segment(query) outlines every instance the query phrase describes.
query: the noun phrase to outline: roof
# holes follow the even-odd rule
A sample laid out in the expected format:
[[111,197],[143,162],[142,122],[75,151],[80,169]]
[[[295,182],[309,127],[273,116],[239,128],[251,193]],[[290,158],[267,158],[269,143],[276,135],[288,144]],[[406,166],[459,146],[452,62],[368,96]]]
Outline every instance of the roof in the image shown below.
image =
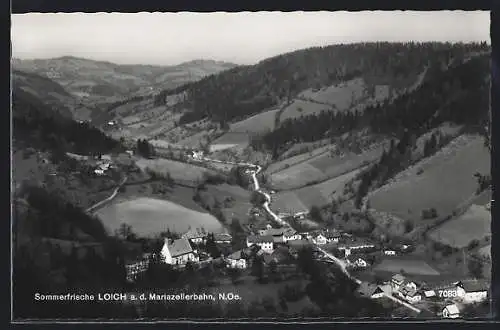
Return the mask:
[[182,255],[193,252],[193,250],[189,241],[187,238],[183,238],[175,240],[168,247],[171,255],[174,257]]
[[287,236],[292,236],[297,234],[297,231],[292,228],[286,228],[284,231],[284,235]]
[[232,236],[228,234],[224,233],[215,233],[213,236],[215,241],[222,241],[227,240],[231,241],[232,240]]
[[325,233],[325,237],[328,238],[340,238],[341,236],[341,234],[339,232],[335,231],[329,231]]
[[204,228],[194,228],[189,230],[184,234],[181,236],[184,238],[191,239],[202,238],[207,236],[207,233]]
[[485,281],[475,280],[472,280],[468,281],[461,281],[458,285],[462,287],[466,292],[472,292],[487,291],[489,290],[489,286],[487,282]]
[[247,237],[247,241],[250,243],[267,243],[274,242],[273,237],[268,235],[252,235]]
[[347,259],[352,262],[355,261],[359,260],[357,259],[361,259],[365,261],[364,256],[353,254],[349,254],[351,255],[347,256]]
[[270,236],[280,236],[284,234],[284,229],[282,228],[269,228],[271,229],[267,229],[265,235]]
[[233,253],[226,257],[229,259],[237,260],[242,259],[243,251],[241,250],[239,250]]
[[405,295],[411,297],[415,296],[417,294],[417,290],[414,289],[409,287],[402,287],[404,288],[400,289],[400,292]]
[[392,280],[399,282],[401,282],[405,281],[405,277],[401,274],[395,274],[392,278]]
[[385,292],[379,286],[368,282],[362,282],[358,288],[357,291],[360,295],[368,297],[371,297],[372,295],[381,292],[379,293]]
[[452,304],[454,305],[449,305],[444,308],[447,309],[450,314],[459,314],[459,310],[457,306],[458,305]]

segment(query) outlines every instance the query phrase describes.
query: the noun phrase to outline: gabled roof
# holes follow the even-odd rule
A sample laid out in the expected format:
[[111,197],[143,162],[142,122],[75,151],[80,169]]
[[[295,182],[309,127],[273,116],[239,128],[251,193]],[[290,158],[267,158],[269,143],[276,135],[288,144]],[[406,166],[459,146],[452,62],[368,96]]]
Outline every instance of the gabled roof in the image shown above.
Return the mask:
[[357,260],[362,259],[364,261],[366,261],[364,257],[364,256],[354,254],[350,254],[347,258],[349,261],[354,262],[359,261]]
[[272,236],[264,235],[263,236],[259,235],[252,235],[247,237],[247,241],[250,243],[269,243],[274,242],[273,238]]
[[189,253],[193,252],[192,246],[187,238],[183,238],[175,240],[168,246],[171,256],[173,257],[180,256]]
[[213,236],[215,241],[230,241],[232,240],[232,236],[230,234],[222,233],[215,233]]
[[191,239],[202,238],[207,236],[207,233],[204,228],[192,228],[184,234],[181,236],[184,238]]
[[447,309],[450,314],[459,314],[460,312],[457,305],[453,304],[454,305],[449,305],[444,308]]
[[358,288],[357,291],[360,295],[368,297],[371,297],[373,294],[385,292],[379,286],[371,283],[366,282],[362,282]]
[[392,276],[392,280],[399,282],[403,282],[405,281],[405,277],[401,274],[394,274],[396,275]]
[[284,235],[288,237],[292,236],[297,234],[297,231],[292,228],[286,228],[284,231]]
[[341,236],[341,234],[339,232],[335,231],[329,231],[327,232],[326,232],[324,236],[327,238],[331,239],[336,238],[340,238]]
[[457,284],[462,287],[466,292],[473,292],[488,291],[490,286],[489,285],[486,281],[476,280],[467,280],[465,281],[461,281],[461,282]]
[[229,259],[237,260],[242,259],[243,252],[241,251],[243,250],[239,250],[233,253],[226,257]]

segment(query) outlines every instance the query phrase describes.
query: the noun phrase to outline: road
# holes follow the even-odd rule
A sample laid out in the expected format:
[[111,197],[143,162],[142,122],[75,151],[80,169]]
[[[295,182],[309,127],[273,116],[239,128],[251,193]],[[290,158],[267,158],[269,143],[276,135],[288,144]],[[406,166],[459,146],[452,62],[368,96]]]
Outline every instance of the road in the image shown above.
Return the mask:
[[126,183],[127,179],[127,177],[124,177],[122,181],[115,189],[111,195],[105,199],[95,204],[87,209],[86,210],[87,213],[92,213],[95,209],[108,202],[115,198],[120,188]]

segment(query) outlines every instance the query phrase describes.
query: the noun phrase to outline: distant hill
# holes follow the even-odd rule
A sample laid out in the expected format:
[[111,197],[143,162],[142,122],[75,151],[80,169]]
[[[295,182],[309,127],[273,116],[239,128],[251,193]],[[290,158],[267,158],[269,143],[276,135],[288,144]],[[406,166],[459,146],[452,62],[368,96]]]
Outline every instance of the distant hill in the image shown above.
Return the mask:
[[186,83],[196,81],[204,77],[236,66],[235,64],[208,60],[197,60],[184,63],[174,66],[130,65],[119,65],[114,63],[67,56],[58,58],[26,60],[12,59],[12,65],[15,70],[34,73],[52,79],[61,85],[72,95],[82,100],[87,104],[95,104],[103,102],[111,102],[136,95],[150,94],[156,90],[174,88]]

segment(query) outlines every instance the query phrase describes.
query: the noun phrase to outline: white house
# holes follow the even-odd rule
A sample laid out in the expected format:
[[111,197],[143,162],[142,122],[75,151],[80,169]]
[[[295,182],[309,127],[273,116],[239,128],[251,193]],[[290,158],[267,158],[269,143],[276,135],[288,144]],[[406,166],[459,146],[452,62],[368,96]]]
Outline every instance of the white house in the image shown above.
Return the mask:
[[242,251],[240,250],[233,253],[226,258],[227,266],[228,268],[239,269],[246,269],[247,267],[247,263],[245,258],[243,258]]
[[208,234],[205,230],[204,228],[192,228],[182,235],[182,239],[183,238],[189,239],[192,243],[196,244],[200,244],[204,242]]
[[384,253],[384,255],[390,256],[394,256],[396,255],[396,251],[392,250],[385,250]]
[[366,249],[370,249],[375,248],[375,244],[368,242],[358,241],[354,241],[356,242],[349,242],[338,247],[339,250],[344,250],[347,257],[349,255],[354,251]]
[[255,245],[259,246],[264,252],[268,253],[272,253],[274,249],[274,240],[272,236],[251,235],[247,237],[247,247],[249,247]]
[[400,297],[404,299],[413,304],[420,301],[422,298],[422,296],[414,287],[410,286],[404,286],[400,288],[398,293]]
[[335,231],[329,231],[325,233],[325,237],[327,242],[330,243],[338,243],[341,236],[341,235],[339,232]]
[[405,277],[401,274],[395,274],[391,279],[391,284],[392,288],[394,291],[398,291],[405,281]]
[[457,306],[458,305],[453,304],[445,307],[442,312],[442,316],[445,318],[449,318],[454,319],[460,317],[460,312]]
[[269,224],[265,224],[260,226],[259,225],[258,231],[259,235],[264,236],[266,236],[267,230],[274,228]]
[[130,155],[131,156],[133,156],[134,152],[131,150],[126,150],[126,153]]
[[95,169],[94,172],[96,175],[104,175],[104,170],[100,169]]
[[481,302],[486,300],[488,296],[489,286],[485,281],[473,280],[469,280],[467,281],[460,281],[457,285],[457,295],[463,302],[468,304],[473,303]]
[[424,291],[424,296],[427,298],[435,297],[436,296],[436,292],[433,290],[428,290]]
[[165,239],[165,242],[161,251],[161,254],[163,262],[173,265],[185,265],[188,261],[195,262],[199,262],[199,257],[194,251],[188,239],[183,238],[172,241],[174,242],[170,243],[169,239]]
[[285,242],[302,239],[302,237],[297,231],[292,228],[289,227],[284,230],[284,240]]
[[320,233],[321,234],[316,235],[313,239],[314,244],[323,245],[327,243],[327,239],[324,235]]
[[192,153],[192,157],[195,159],[201,159],[203,156],[203,151],[193,151]]
[[357,293],[361,296],[373,299],[376,299],[381,298],[387,294],[387,289],[382,286],[381,286],[366,282],[362,282],[358,288]]
[[354,267],[359,268],[364,268],[368,267],[368,262],[361,257],[359,256],[353,255],[351,255],[347,257],[347,260],[348,264]]

